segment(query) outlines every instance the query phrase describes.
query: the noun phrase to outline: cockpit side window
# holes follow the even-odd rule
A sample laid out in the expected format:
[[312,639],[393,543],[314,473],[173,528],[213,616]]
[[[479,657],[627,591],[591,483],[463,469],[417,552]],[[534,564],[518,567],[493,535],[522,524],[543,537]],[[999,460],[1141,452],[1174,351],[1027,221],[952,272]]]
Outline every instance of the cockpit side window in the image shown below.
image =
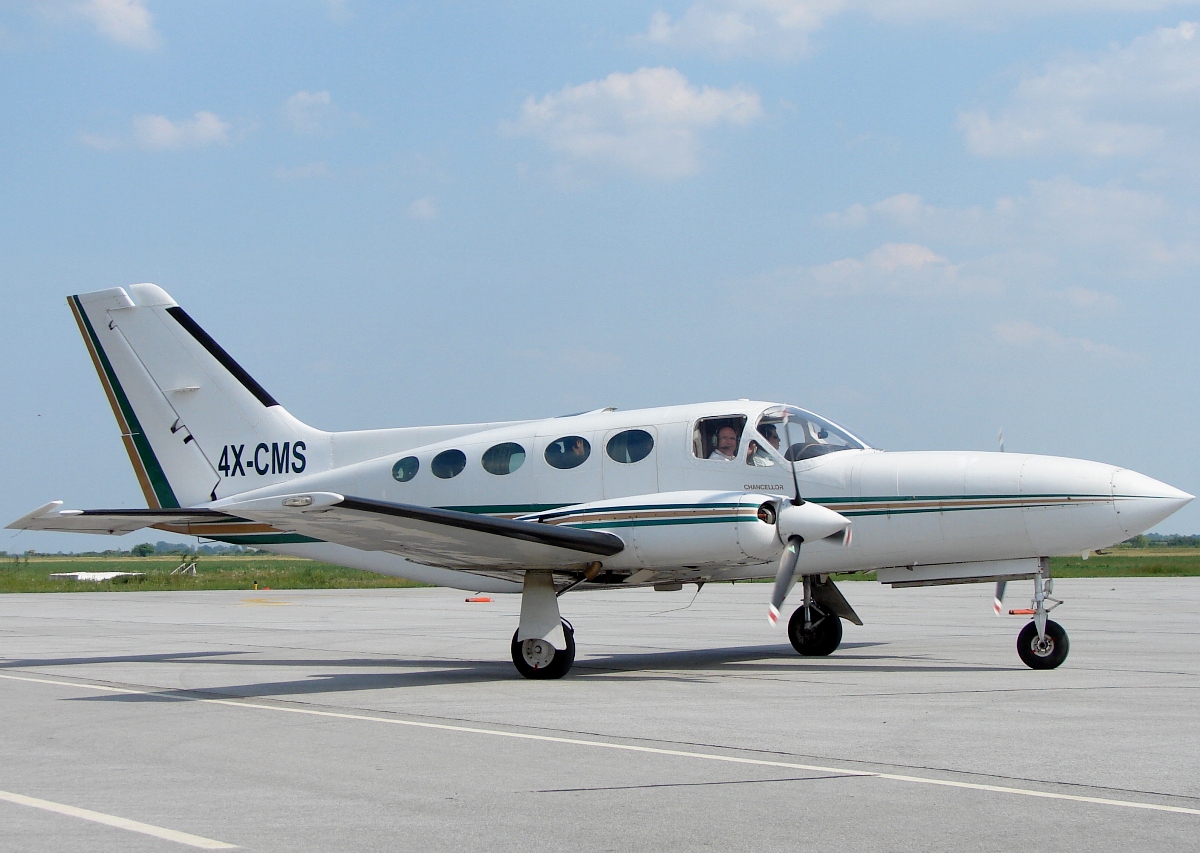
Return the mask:
[[781,441],[776,424],[763,417],[758,422],[757,433],[747,441],[745,455],[745,464],[757,467],[771,467],[776,465],[778,458],[776,454],[780,453]]
[[746,425],[746,417],[742,415],[727,415],[727,416],[704,418],[697,421],[693,431],[693,453],[698,458],[717,461],[734,461],[737,457],[742,435]]
[[[803,461],[834,452],[853,449],[864,449],[866,445],[842,429],[820,417],[804,410],[789,406],[770,409],[763,413],[758,423],[758,433],[789,462]],[[769,434],[774,430],[774,440]]]

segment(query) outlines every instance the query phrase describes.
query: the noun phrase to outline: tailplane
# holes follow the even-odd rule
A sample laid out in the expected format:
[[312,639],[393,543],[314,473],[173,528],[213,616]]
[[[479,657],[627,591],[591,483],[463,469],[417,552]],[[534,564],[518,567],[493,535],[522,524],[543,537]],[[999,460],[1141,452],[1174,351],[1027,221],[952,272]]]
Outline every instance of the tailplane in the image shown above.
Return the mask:
[[141,488],[151,508],[193,506],[329,467],[331,463],[331,436],[295,419],[218,344],[162,289],[150,283],[69,296],[68,300],[115,415]]

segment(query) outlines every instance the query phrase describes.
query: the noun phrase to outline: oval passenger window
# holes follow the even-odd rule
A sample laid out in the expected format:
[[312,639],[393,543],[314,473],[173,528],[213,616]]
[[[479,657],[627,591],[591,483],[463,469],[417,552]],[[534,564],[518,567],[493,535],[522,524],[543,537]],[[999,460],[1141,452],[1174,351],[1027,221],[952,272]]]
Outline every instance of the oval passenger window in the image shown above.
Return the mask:
[[587,460],[590,455],[590,443],[581,436],[566,436],[555,440],[548,445],[544,455],[548,464],[558,469],[571,469],[580,465]]
[[414,478],[419,469],[419,460],[414,456],[410,456],[402,459],[395,463],[392,469],[392,475],[398,482],[406,482]]
[[653,449],[654,439],[647,431],[639,429],[631,429],[619,433],[611,438],[607,444],[606,451],[610,458],[617,462],[626,464],[638,462],[647,457]]
[[466,463],[466,456],[461,450],[451,449],[442,452],[435,456],[431,463],[431,470],[434,476],[443,479],[449,479],[455,477],[464,470]]
[[495,475],[506,475],[514,472],[521,467],[525,459],[525,450],[521,445],[513,442],[506,442],[491,447],[482,456],[482,466],[488,472]]

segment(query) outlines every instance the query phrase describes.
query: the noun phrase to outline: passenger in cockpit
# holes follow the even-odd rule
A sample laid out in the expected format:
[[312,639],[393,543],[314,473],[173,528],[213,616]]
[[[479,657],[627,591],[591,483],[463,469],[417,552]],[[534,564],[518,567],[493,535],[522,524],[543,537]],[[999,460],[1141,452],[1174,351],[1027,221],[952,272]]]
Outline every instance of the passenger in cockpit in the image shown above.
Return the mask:
[[711,460],[734,461],[737,451],[739,437],[736,430],[730,426],[722,426],[717,433],[717,446],[707,458]]

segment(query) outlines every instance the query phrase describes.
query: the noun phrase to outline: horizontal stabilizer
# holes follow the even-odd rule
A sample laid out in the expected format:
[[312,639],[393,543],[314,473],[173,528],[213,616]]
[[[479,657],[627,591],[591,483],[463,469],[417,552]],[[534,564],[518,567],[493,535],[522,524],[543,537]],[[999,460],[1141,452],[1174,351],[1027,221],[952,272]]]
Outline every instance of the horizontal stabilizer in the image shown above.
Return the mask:
[[186,527],[243,521],[222,512],[201,508],[143,509],[60,510],[63,501],[54,501],[7,525],[7,529],[121,535],[149,527]]

